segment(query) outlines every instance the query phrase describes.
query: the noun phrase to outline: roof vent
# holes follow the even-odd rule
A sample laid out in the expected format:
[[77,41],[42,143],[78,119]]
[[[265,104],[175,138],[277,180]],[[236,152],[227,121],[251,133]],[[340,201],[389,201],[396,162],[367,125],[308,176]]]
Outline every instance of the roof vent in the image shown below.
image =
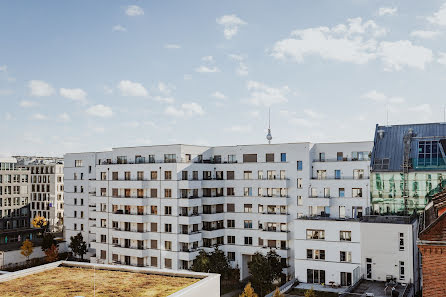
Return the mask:
[[383,139],[385,131],[381,129],[377,131],[378,133],[379,138],[382,139]]

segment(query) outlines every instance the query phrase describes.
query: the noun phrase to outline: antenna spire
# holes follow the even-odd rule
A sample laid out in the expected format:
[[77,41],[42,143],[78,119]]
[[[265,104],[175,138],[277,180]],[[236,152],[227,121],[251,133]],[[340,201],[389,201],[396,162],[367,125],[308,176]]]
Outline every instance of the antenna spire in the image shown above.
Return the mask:
[[266,137],[267,141],[268,139],[268,144],[271,144],[272,137],[271,132],[271,127],[270,123],[271,125],[270,116],[270,107],[269,110],[269,118],[268,133]]

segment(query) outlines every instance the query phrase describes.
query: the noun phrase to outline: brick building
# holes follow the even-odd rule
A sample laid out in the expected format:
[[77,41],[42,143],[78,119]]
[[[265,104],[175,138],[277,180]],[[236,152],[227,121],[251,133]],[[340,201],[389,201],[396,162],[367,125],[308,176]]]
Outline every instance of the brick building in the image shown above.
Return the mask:
[[436,194],[428,205],[424,214],[424,224],[425,228],[419,233],[418,247],[422,255],[423,296],[436,297],[441,297],[446,296],[446,268],[445,261],[446,263],[446,191]]

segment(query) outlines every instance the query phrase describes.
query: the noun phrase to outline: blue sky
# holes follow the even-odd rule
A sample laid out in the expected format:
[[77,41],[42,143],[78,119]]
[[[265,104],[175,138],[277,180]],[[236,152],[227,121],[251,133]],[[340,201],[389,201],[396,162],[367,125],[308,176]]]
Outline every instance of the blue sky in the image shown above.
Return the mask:
[[308,141],[319,142],[371,140],[376,123],[385,124],[387,110],[390,124],[442,121],[445,101],[446,63],[446,1],[370,1],[364,0],[314,1],[103,1],[0,1],[0,126],[2,137],[0,155],[23,154],[58,155],[68,152],[103,150],[121,146],[179,143],[218,145],[265,143],[268,108],[271,108],[273,142],[291,142]]

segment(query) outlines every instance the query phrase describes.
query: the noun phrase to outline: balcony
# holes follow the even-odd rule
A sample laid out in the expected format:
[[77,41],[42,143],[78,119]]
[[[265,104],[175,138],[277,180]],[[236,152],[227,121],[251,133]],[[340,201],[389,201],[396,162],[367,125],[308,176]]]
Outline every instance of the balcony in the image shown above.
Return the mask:
[[367,156],[365,156],[361,158],[351,158],[345,157],[339,158],[335,158],[325,159],[327,158],[321,159],[313,159],[313,162],[338,162],[355,161],[365,161],[369,162],[370,160],[371,159]]

